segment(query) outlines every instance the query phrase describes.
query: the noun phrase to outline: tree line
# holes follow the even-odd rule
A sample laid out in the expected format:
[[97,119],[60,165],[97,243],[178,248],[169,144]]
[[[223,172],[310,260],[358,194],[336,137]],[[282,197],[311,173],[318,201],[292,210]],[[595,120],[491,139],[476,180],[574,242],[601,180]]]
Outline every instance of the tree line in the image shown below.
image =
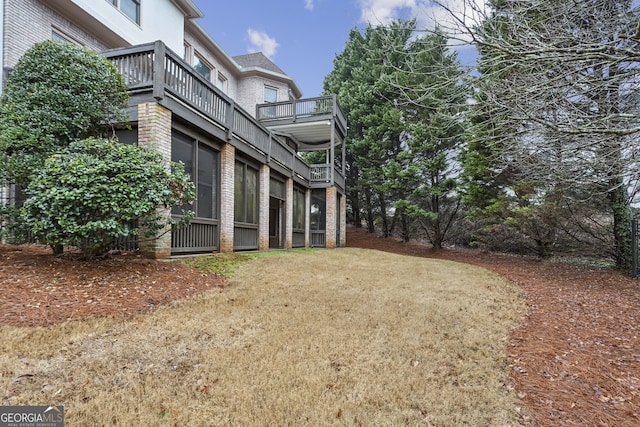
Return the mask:
[[[482,6],[472,0],[463,0],[463,7],[455,10],[444,1],[441,6],[451,18],[433,31],[417,28],[416,21],[398,20],[386,26],[369,26],[363,31],[353,28],[343,51],[336,56],[333,70],[324,80],[324,91],[337,94],[348,119],[347,171],[349,219],[358,226],[363,225],[384,235],[425,239],[437,248],[449,243],[548,257],[554,255],[574,255],[608,259],[627,272],[631,264],[631,226],[640,177],[639,159],[640,17],[631,0],[577,0],[572,2],[491,0]],[[478,51],[477,65],[472,69],[462,67],[451,38],[473,43]]]

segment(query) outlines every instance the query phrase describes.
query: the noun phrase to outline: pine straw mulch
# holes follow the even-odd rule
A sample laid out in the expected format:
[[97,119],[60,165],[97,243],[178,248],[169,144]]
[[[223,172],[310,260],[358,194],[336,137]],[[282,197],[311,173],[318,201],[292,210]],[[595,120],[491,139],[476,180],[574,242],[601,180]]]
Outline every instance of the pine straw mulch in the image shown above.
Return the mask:
[[512,334],[508,352],[511,380],[527,411],[538,426],[576,426],[619,427],[640,425],[640,282],[608,269],[583,267],[528,258],[459,250],[445,250],[435,251],[423,245],[376,237],[362,230],[350,229],[347,239],[348,246],[369,248],[414,256],[445,259],[477,265],[493,271],[520,285],[529,311],[522,323]]
[[[512,382],[527,411],[538,426],[600,426],[619,427],[640,425],[640,283],[611,270],[575,266],[520,257],[453,250],[434,251],[424,245],[403,243],[396,239],[383,239],[359,229],[348,228],[347,246],[369,248],[414,256],[446,259],[477,265],[497,272],[520,286],[529,309],[521,325],[513,331],[508,354]],[[48,326],[91,316],[127,316],[149,310],[155,306],[225,284],[224,279],[214,275],[206,275],[181,263],[152,261],[133,255],[122,255],[91,263],[69,258],[55,259],[48,250],[33,246],[0,246],[0,326]]]

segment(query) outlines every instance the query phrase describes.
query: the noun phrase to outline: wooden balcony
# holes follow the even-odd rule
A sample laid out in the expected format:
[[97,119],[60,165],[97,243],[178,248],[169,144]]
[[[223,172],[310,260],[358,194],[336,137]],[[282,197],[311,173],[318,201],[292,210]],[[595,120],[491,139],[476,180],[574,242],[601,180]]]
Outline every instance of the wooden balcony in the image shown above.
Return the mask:
[[314,98],[294,100],[282,102],[260,104],[256,106],[256,118],[271,131],[279,135],[285,136],[295,142],[299,151],[326,151],[326,164],[311,165],[311,171],[310,180],[312,187],[325,187],[329,185],[335,185],[343,189],[345,188],[344,169],[341,165],[345,165],[345,146],[344,142],[347,130],[347,121],[335,95]]
[[[332,167],[328,173],[312,173],[312,167],[290,147],[277,129],[269,128],[240,107],[229,97],[198,73],[178,55],[170,50],[161,41],[153,43],[106,51],[102,53],[117,67],[129,88],[132,105],[151,101],[155,101],[171,110],[174,115],[233,145],[240,151],[248,155],[308,187],[336,185],[344,190],[344,174]],[[346,123],[334,97],[330,114],[322,109],[319,102],[326,98],[317,98],[309,103],[299,100],[292,108],[293,120],[297,123],[307,122],[310,130],[314,121],[323,120],[325,128],[334,129],[341,135],[345,133]],[[310,138],[303,148],[320,147],[328,144]],[[271,124],[278,126],[286,123],[277,123],[274,116]],[[304,108],[311,109],[307,114],[302,114]],[[276,117],[286,121],[292,119],[281,117]],[[262,114],[266,111],[259,108]]]

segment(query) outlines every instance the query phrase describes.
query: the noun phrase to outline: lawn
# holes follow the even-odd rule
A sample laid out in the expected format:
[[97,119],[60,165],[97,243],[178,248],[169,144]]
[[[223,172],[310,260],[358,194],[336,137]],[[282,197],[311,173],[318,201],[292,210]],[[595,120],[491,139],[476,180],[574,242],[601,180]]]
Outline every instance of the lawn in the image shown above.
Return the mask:
[[35,328],[4,326],[0,328],[0,394],[3,405],[64,404],[67,425],[268,426],[280,425],[449,426],[517,425],[523,419],[518,398],[509,383],[506,351],[509,334],[522,318],[525,310],[517,287],[485,269],[449,261],[402,256],[370,250],[345,248],[337,250],[291,251],[248,257],[234,272],[227,287],[211,289],[142,314],[126,317],[103,317],[70,321],[59,325]]

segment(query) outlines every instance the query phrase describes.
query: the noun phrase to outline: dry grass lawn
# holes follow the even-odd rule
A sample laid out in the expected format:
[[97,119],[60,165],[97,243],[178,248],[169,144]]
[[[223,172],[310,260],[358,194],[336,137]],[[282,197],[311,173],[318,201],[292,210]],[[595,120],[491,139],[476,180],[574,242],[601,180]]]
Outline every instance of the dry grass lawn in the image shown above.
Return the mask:
[[362,249],[344,249],[270,253],[241,264],[230,280],[232,285],[161,307],[152,312],[127,319],[101,318],[70,322],[50,328],[0,328],[0,396],[2,405],[63,404],[68,426],[172,426],[328,426],[332,425],[397,426],[516,426],[521,418],[517,398],[507,383],[506,351],[508,334],[522,316],[524,309],[516,287],[482,268],[446,261],[403,256]]

